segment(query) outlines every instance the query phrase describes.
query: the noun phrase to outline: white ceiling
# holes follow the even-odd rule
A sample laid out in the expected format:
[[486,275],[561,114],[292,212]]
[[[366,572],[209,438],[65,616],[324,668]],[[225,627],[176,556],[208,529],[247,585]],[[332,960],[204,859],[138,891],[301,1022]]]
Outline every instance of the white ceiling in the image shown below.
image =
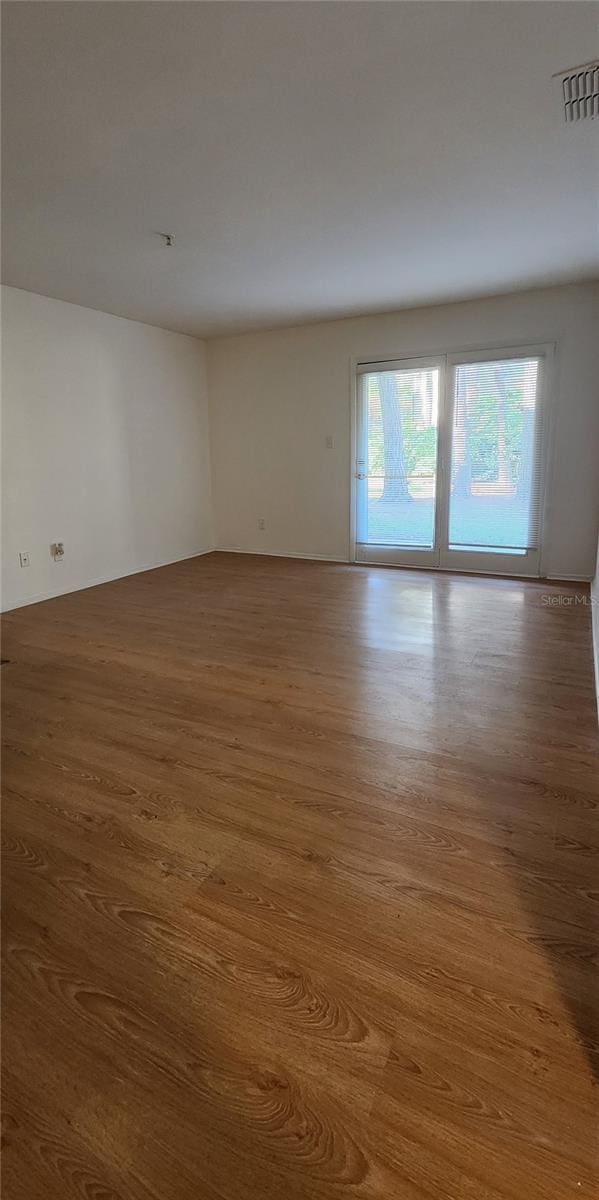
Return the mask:
[[[473,296],[599,274],[599,121],[563,128],[557,119],[552,73],[587,61],[599,54],[599,3],[318,3],[34,3],[4,2],[3,280],[15,286],[184,332],[206,335]],[[159,229],[176,233],[172,250],[153,234]]]

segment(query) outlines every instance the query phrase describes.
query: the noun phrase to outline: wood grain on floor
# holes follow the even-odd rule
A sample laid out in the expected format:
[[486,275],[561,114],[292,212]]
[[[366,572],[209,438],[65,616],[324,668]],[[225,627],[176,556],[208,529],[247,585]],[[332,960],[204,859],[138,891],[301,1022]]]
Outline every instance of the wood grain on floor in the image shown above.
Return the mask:
[[478,1200],[596,1200],[599,1185],[598,750],[588,588],[221,554],[213,554],[15,611],[4,617],[3,711],[4,849],[4,1200]]

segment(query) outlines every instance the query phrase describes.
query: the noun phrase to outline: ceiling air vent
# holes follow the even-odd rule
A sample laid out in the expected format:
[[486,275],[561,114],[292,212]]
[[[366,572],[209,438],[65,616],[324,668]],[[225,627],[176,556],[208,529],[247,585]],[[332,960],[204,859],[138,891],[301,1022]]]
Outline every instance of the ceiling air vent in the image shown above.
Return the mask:
[[569,124],[586,119],[599,118],[599,60],[559,73],[555,77],[560,90],[560,105],[564,121]]

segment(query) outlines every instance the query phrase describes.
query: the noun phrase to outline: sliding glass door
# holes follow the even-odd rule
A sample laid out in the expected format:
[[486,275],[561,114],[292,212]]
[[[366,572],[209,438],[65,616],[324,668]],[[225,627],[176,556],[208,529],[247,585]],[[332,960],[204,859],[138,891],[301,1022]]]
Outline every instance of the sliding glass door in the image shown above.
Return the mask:
[[545,363],[549,347],[535,347],[527,349],[364,364],[358,368],[355,491],[356,560],[508,574],[539,575],[546,429],[543,413]]

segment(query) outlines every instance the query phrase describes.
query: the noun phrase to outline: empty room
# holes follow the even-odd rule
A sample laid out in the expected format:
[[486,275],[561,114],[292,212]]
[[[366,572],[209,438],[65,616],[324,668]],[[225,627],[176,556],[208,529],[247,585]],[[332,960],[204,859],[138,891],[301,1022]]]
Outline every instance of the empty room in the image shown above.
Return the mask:
[[598,1200],[599,1183],[599,2],[504,1],[4,0],[2,7],[2,1200]]

